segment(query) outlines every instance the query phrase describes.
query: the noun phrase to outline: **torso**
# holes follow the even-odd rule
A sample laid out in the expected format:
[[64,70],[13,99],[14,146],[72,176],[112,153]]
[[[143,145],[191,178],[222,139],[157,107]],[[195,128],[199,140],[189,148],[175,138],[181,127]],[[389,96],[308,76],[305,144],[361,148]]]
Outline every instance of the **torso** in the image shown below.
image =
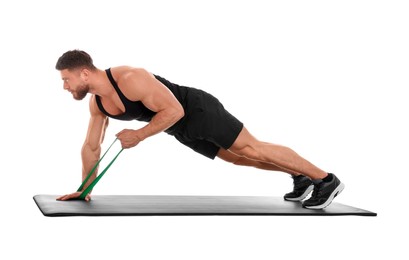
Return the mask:
[[[108,97],[110,98],[104,97],[100,97],[101,102],[103,106],[107,113],[111,115],[119,115],[124,113],[125,111],[125,107],[117,93],[113,87],[114,86],[111,86],[111,90],[112,94]],[[128,72],[128,71],[133,68],[122,66],[120,67],[111,68],[111,72],[113,77],[121,91],[127,98],[133,101],[137,101],[138,100],[133,100],[129,97],[132,96],[130,92],[132,92],[127,88],[126,84],[120,84],[122,80],[121,74],[122,75]]]
[[[145,106],[140,100],[147,95],[142,96],[144,91],[139,85],[135,86],[136,83],[131,80],[135,78],[135,73],[140,73],[139,70],[131,67],[123,66],[112,68],[106,71],[109,82],[108,88],[110,92],[106,93],[103,97],[95,95],[95,100],[93,103],[97,109],[107,116],[121,120],[135,120],[149,122],[156,113]],[[170,91],[179,102],[185,110],[186,107],[186,98],[189,88],[172,83],[161,77],[150,73],[150,77],[154,78]],[[176,124],[167,130],[168,133],[176,129],[178,124]],[[143,87],[148,87],[151,85],[147,84]],[[146,71],[142,72],[146,75]],[[118,91],[116,90],[115,86],[117,87]],[[142,76],[141,80],[144,80]],[[156,89],[159,86],[155,86]],[[137,91],[138,87],[140,91]]]
[[[133,91],[131,91],[130,86],[132,81],[127,80],[128,75],[132,76],[136,73],[138,73],[138,69],[133,69],[135,70],[128,69],[116,75],[114,73],[117,73],[116,68],[112,70],[115,72],[113,73],[110,68],[105,71],[106,74],[110,83],[110,94],[103,97],[95,96],[96,103],[100,111],[107,116],[120,120],[136,120],[150,122],[156,112],[149,109],[138,99],[139,92],[134,90],[138,88],[138,86],[133,85]],[[118,82],[122,83],[122,87],[120,89]],[[118,67],[119,71],[125,67]]]

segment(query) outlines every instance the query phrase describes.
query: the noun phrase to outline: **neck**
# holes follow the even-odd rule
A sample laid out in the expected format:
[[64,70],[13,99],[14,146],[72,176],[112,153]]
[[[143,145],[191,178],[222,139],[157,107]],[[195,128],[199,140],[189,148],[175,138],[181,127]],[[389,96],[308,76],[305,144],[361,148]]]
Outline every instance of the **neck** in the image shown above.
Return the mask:
[[98,70],[91,75],[90,76],[90,80],[89,84],[90,88],[89,93],[104,97],[105,96],[109,96],[112,91],[112,88],[108,86],[111,84],[104,70],[96,69]]

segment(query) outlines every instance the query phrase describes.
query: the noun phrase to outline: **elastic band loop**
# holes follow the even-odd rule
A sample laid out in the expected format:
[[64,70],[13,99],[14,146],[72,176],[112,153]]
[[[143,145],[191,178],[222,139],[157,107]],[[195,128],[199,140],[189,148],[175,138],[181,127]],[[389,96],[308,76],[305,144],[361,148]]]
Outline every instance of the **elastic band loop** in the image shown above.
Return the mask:
[[112,146],[117,140],[117,137],[113,142],[108,148],[101,158],[100,158],[91,170],[78,189],[77,192],[82,190],[84,186],[94,172],[97,167],[102,159],[103,159]]
[[81,199],[85,199],[85,198],[93,188],[103,176],[105,173],[110,167],[112,165],[119,155],[123,150],[122,148],[117,154],[106,167],[96,178],[81,194],[79,198]]
[[[80,198],[83,199],[85,198],[88,193],[89,193],[103,175],[106,172],[116,159],[123,150],[122,148],[118,153],[98,177],[81,193]],[[116,138],[103,155],[97,162],[91,170],[78,189],[77,192],[81,191],[89,179],[95,171],[101,161],[102,160],[113,145],[118,139]]]

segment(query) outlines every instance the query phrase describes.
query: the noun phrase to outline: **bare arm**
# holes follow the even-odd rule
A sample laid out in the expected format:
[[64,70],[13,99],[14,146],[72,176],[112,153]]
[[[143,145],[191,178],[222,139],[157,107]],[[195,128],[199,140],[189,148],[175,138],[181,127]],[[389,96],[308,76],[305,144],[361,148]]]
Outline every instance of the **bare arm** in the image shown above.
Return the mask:
[[121,142],[123,148],[130,148],[137,145],[141,141],[160,132],[164,131],[173,125],[184,116],[184,110],[182,106],[170,90],[159,81],[151,74],[145,70],[141,69],[135,69],[125,75],[121,83],[125,88],[128,98],[135,100],[139,100],[148,108],[157,113],[148,124],[141,128],[136,130],[124,129],[116,135]]
[[[101,145],[103,141],[106,129],[108,125],[108,118],[103,114],[99,110],[96,104],[95,100],[95,96],[92,96],[90,100],[90,113],[91,115],[88,127],[86,138],[81,150],[82,164],[82,181],[86,178],[89,173],[99,159],[101,151]],[[76,192],[71,194],[65,195],[58,198],[60,200],[66,200],[76,198],[82,193],[80,192]],[[97,176],[98,169],[97,167],[93,174],[84,186],[83,190],[87,188]],[[89,200],[91,197],[87,196],[86,200]]]
[[[101,149],[101,145],[103,141],[106,129],[108,125],[108,119],[105,115],[101,113],[96,104],[94,95],[90,100],[90,111],[91,115],[90,119],[87,133],[86,138],[81,151],[82,165],[82,181],[85,179],[91,170],[100,158]],[[94,173],[88,181],[84,187],[84,189],[97,177],[98,167]]]

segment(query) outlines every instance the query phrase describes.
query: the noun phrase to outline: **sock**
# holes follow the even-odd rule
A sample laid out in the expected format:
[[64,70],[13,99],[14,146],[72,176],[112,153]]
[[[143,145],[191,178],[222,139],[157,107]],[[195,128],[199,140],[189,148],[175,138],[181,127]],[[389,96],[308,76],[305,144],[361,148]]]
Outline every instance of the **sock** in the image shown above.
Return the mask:
[[332,180],[332,176],[329,172],[328,174],[325,178],[321,179],[325,182],[330,182]]

